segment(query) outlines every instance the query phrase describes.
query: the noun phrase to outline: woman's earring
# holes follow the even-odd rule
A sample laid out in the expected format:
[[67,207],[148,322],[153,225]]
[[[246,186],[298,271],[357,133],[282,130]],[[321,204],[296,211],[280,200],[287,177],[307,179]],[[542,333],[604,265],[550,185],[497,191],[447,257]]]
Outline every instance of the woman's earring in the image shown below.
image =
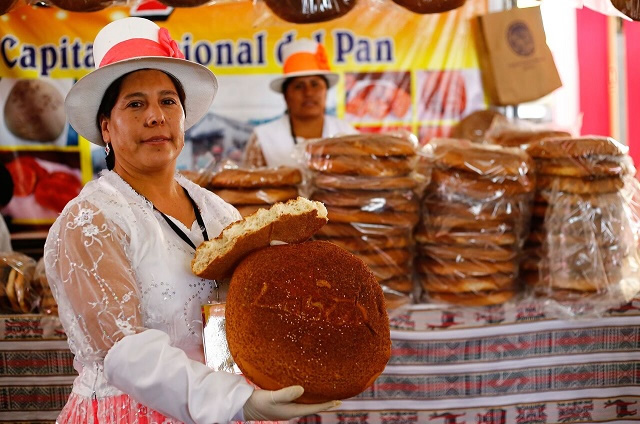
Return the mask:
[[108,157],[109,154],[111,149],[110,147],[110,143],[107,143],[105,146],[105,152]]

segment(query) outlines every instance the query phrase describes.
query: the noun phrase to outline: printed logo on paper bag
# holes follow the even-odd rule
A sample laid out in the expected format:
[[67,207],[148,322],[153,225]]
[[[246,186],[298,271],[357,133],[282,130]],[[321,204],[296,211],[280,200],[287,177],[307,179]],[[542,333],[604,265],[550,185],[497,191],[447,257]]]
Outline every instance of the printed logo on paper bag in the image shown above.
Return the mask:
[[507,28],[507,40],[510,47],[517,55],[524,56],[530,56],[535,51],[535,45],[531,31],[526,23],[522,21],[515,21]]

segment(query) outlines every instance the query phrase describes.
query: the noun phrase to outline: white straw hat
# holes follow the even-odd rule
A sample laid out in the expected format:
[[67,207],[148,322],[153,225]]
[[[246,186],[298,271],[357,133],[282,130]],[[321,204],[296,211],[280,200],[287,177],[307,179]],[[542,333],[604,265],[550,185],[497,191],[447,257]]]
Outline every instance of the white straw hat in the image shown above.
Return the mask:
[[170,36],[167,30],[146,19],[134,17],[130,17],[114,21],[104,27],[96,36],[93,46],[93,55],[96,69],[79,80],[71,89],[66,97],[65,108],[71,126],[81,135],[93,143],[103,146],[102,136],[97,124],[97,115],[101,101],[109,85],[121,76],[134,71],[145,69],[155,69],[163,71],[175,77],[182,84],[185,94],[185,129],[189,128],[199,121],[208,111],[217,91],[217,79],[209,69],[196,63],[185,60],[176,43]]
[[283,59],[283,76],[277,78],[270,83],[271,89],[281,94],[284,81],[290,78],[315,75],[319,75],[324,76],[327,80],[329,88],[335,85],[339,78],[338,74],[330,71],[326,53],[323,45],[306,38],[302,38],[286,45],[282,47]]

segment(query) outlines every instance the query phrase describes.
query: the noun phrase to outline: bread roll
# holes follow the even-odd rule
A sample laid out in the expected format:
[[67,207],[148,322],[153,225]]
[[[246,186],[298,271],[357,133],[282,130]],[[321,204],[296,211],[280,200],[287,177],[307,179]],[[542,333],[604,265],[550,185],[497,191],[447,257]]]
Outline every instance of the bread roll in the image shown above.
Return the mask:
[[264,0],[268,7],[279,17],[287,22],[303,24],[304,23],[313,23],[326,21],[338,18],[349,12],[356,5],[356,0],[332,0],[330,1],[322,0]]
[[225,169],[213,175],[209,184],[215,188],[236,188],[280,187],[297,185],[302,182],[302,175],[299,169],[291,167],[282,166],[277,168],[234,169]]
[[272,241],[280,241],[288,243],[298,243],[308,239],[327,222],[327,211],[322,203],[299,197],[286,203],[278,203],[267,209],[260,209],[253,214],[231,224],[224,229],[219,236],[212,240],[203,242],[197,249],[191,265],[193,273],[203,278],[214,279],[223,279],[231,276],[234,268],[246,255],[255,250],[269,246]]
[[612,0],[613,7],[614,6],[624,14],[635,21],[640,21],[640,3],[636,0]]
[[9,92],[4,109],[4,117],[7,128],[17,137],[27,141],[46,142],[53,142],[61,135],[66,124],[66,115],[64,109],[64,99],[58,89],[45,80],[25,80],[18,80]]
[[376,279],[363,262],[348,252],[328,242],[312,241],[301,244],[274,246],[252,253],[239,264],[232,277],[226,303],[227,337],[231,354],[244,375],[261,388],[275,390],[292,385],[302,385],[306,392],[295,402],[304,403],[317,403],[356,396],[372,384],[384,369],[390,357],[390,333],[383,293]]
[[77,12],[92,12],[101,10],[113,4],[113,0],[51,0],[51,3],[60,8],[65,10]]
[[194,7],[198,6],[203,5],[209,2],[211,0],[160,0],[160,2],[168,6],[175,7]]
[[489,110],[477,110],[468,115],[460,121],[457,125],[453,127],[451,135],[454,138],[466,139],[476,143],[480,143],[484,141],[485,134],[495,120],[502,122],[506,122],[506,117],[497,111]]
[[392,0],[397,4],[402,6],[413,12],[421,14],[429,14],[446,12],[462,6],[465,4],[466,0]]
[[8,12],[13,9],[16,4],[17,4],[18,0],[5,0],[1,2],[0,3],[0,15],[4,14]]

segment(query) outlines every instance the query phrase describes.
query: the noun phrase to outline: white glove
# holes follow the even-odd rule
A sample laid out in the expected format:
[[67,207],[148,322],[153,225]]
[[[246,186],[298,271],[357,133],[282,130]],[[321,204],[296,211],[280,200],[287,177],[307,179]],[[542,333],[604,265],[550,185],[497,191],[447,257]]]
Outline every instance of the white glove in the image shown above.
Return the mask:
[[199,362],[188,358],[184,351],[170,345],[169,335],[159,330],[149,329],[140,333],[126,336],[116,343],[108,352],[104,361],[104,373],[108,382],[141,403],[163,414],[186,423],[202,424],[223,423],[243,418],[240,412],[254,390],[242,376],[221,372],[216,372]]
[[333,401],[320,404],[298,404],[291,402],[303,394],[304,390],[303,386],[290,386],[276,391],[262,390],[255,390],[244,406],[244,412],[245,420],[249,421],[262,420],[287,420],[298,417],[314,414],[339,406],[341,401]]

